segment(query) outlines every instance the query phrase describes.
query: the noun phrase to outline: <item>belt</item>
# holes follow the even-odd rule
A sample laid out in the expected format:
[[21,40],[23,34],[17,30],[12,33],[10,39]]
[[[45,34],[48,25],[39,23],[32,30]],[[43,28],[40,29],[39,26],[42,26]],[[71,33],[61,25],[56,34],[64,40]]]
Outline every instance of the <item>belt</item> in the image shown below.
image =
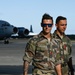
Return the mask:
[[47,71],[54,70],[52,69],[43,69],[38,67],[34,67],[34,69],[37,69]]

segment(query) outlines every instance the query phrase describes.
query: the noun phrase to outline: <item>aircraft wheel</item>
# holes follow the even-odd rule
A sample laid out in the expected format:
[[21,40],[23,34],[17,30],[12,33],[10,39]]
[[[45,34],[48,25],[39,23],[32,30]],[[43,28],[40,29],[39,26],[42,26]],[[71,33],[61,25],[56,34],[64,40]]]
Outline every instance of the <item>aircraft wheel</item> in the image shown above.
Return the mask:
[[10,41],[6,40],[5,39],[4,44],[8,44],[9,42]]

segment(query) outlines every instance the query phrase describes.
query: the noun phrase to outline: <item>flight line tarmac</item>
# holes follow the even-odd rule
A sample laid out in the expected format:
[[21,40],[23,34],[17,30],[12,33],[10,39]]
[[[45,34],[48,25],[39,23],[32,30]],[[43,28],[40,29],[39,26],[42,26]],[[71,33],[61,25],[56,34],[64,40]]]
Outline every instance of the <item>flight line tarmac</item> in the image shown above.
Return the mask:
[[[2,41],[0,41],[0,75],[23,75],[23,56],[25,51],[25,47],[28,40],[29,39],[10,39],[9,41],[11,42],[8,44],[4,44],[4,42]],[[72,51],[73,49],[72,53],[73,59],[73,65],[75,69],[75,49],[74,51],[75,47],[75,43],[73,40],[72,45]],[[29,72],[28,70],[28,75],[31,75],[32,73],[32,69],[33,67],[30,63]]]

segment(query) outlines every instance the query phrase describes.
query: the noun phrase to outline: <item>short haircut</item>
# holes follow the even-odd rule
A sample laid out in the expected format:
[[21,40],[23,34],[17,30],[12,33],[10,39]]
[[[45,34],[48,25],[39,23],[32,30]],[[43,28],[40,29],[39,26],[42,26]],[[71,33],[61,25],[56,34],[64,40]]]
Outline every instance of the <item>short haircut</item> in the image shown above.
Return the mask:
[[46,13],[42,16],[42,21],[41,22],[42,24],[44,19],[48,19],[52,20],[52,25],[53,23],[53,17],[50,16],[50,15]]
[[58,16],[56,19],[56,24],[59,23],[60,20],[67,20],[67,18],[62,16]]

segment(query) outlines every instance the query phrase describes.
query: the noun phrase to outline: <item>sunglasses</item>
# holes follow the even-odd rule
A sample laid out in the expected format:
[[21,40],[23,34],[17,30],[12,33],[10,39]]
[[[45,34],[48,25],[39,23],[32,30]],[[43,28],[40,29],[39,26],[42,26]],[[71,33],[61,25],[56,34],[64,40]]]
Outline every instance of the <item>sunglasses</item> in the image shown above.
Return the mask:
[[47,27],[45,26],[52,27],[52,24],[41,24],[42,27]]

